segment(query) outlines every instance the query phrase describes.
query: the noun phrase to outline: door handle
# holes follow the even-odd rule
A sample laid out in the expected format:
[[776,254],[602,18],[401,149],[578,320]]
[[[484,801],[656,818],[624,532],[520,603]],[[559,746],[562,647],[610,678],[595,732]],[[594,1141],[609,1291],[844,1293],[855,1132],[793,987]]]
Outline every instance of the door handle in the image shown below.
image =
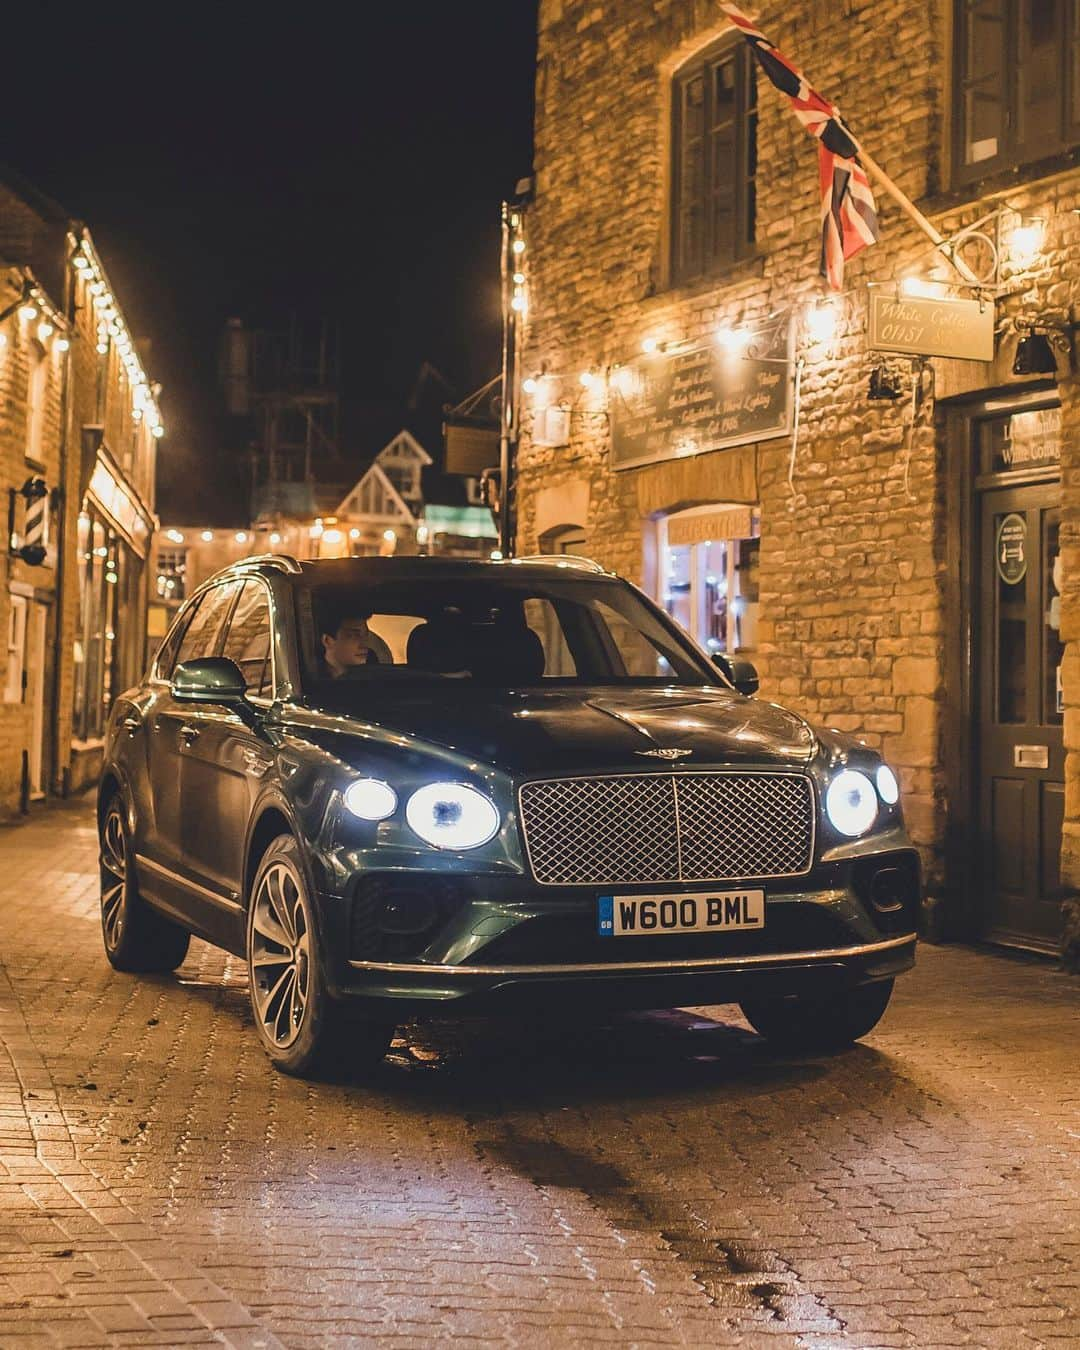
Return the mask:
[[184,724],[180,727],[178,735],[181,742],[184,746],[190,747],[198,738],[200,734],[200,729],[190,724]]

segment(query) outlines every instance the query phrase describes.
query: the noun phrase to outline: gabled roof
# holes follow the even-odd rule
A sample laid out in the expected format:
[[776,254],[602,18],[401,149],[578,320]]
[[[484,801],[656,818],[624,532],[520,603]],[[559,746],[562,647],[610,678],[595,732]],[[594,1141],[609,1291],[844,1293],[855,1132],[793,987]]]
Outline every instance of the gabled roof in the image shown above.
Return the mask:
[[402,428],[377,454],[374,462],[378,462],[381,457],[389,451],[398,447],[403,444],[424,467],[433,464],[433,459],[418,441],[406,428]]
[[[375,461],[340,502],[335,514],[346,519],[357,516],[372,516],[383,518],[403,519],[411,523],[415,522],[415,516],[379,464]],[[380,504],[388,509],[365,511],[361,503],[365,494],[373,497],[372,505]]]

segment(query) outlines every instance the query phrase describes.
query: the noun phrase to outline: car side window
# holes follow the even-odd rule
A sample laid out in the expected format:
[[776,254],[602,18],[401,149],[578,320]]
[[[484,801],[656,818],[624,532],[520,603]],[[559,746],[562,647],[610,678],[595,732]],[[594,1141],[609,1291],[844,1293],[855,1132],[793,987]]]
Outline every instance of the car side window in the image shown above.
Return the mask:
[[227,615],[239,584],[235,582],[227,582],[210,589],[204,596],[182,639],[176,658],[176,664],[217,654],[218,644]]
[[255,580],[247,580],[244,585],[231,618],[221,654],[234,661],[243,673],[250,694],[273,698],[273,676],[271,654],[271,617],[268,592],[264,584]]
[[204,597],[200,594],[182,610],[162,643],[155,658],[154,668],[159,679],[170,680],[176,662],[177,652],[184,635]]

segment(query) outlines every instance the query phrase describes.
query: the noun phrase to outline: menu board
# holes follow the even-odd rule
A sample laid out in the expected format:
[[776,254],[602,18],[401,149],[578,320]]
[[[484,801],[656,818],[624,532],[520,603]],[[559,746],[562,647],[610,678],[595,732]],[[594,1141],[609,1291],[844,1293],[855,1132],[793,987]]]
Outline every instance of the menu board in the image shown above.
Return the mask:
[[611,423],[613,468],[622,469],[785,435],[790,431],[791,409],[790,321],[786,319],[763,335],[755,335],[743,351],[730,351],[714,343],[690,350],[644,355],[615,371],[610,382],[609,409]]

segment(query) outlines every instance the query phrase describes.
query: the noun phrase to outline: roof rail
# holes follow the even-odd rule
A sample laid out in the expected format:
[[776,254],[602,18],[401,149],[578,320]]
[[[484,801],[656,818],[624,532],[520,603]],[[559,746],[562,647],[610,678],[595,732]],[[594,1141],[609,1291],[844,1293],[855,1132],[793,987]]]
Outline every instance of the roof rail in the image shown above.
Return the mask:
[[269,554],[254,555],[243,558],[230,565],[232,569],[238,568],[260,566],[268,566],[290,574],[300,574],[302,569],[298,561],[290,555],[267,553]]
[[606,575],[607,569],[593,559],[579,555],[569,554],[548,554],[546,555],[530,555],[511,558],[509,562],[518,563],[543,564],[550,566],[563,566]]

